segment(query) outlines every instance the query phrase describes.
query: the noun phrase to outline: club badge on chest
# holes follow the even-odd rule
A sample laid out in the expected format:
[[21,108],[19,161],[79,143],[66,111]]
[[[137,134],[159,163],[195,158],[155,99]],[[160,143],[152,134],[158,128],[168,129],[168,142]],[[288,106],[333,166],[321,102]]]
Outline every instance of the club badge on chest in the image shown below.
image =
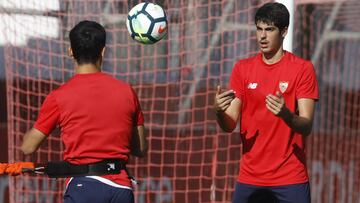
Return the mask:
[[288,82],[286,81],[280,81],[279,84],[279,89],[281,93],[284,93],[288,87]]

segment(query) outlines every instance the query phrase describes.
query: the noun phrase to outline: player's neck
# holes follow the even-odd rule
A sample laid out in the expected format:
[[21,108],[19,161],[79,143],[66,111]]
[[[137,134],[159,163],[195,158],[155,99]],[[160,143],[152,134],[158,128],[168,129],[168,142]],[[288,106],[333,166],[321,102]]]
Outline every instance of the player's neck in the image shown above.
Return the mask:
[[80,65],[76,65],[75,69],[75,73],[78,74],[83,74],[94,73],[101,72],[100,66],[93,64],[84,64]]
[[273,64],[274,64],[281,60],[282,57],[284,56],[285,52],[281,46],[275,53],[264,53],[262,54],[262,58],[265,63],[270,65]]

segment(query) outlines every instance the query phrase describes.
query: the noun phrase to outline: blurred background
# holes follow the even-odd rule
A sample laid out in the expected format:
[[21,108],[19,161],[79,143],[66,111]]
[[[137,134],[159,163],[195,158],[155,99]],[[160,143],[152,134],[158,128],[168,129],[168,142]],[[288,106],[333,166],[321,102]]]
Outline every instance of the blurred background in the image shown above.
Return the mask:
[[[31,128],[37,117],[40,106],[48,93],[68,80],[73,74],[72,60],[67,56],[69,30],[78,22],[85,19],[96,20],[105,26],[108,32],[107,47],[103,71],[131,84],[138,94],[145,116],[145,123],[148,130],[149,155],[144,159],[131,158],[129,168],[142,183],[135,187],[136,203],[156,203],[231,202],[241,154],[241,141],[237,130],[231,134],[222,132],[217,125],[212,108],[216,87],[219,83],[226,89],[233,65],[237,60],[254,55],[258,52],[255,36],[254,16],[256,9],[270,0],[151,0],[166,9],[169,25],[167,37],[154,45],[142,45],[135,42],[129,37],[125,24],[128,11],[141,1],[129,0],[49,0],[45,1],[27,0],[0,0],[0,162],[32,161],[39,163],[61,160],[63,147],[57,129],[32,157],[24,157],[19,150],[24,133]],[[311,183],[312,203],[360,203],[360,0],[288,0],[283,2],[292,10],[292,26],[285,49],[313,62],[320,86],[320,100],[317,104],[313,133],[307,140],[307,161]],[[0,176],[0,202],[61,202],[65,185],[62,179],[52,179],[42,176],[23,175],[15,177]]]

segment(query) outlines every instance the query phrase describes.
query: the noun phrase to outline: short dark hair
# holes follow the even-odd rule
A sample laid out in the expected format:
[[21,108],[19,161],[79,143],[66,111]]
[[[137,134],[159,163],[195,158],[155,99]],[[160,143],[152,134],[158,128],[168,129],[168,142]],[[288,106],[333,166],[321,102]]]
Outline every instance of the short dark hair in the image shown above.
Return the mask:
[[83,64],[90,63],[94,64],[98,61],[101,56],[102,51],[105,46],[106,40],[106,32],[103,26],[98,23],[93,21],[89,21],[85,20],[80,22],[71,30],[69,35],[71,47],[73,53],[73,57],[74,57],[78,64]]
[[282,31],[287,27],[289,26],[289,21],[290,15],[288,10],[283,4],[275,2],[276,3],[267,3],[260,7],[257,11],[255,15],[255,25],[259,22],[263,22],[269,24],[274,24],[274,26],[278,27],[280,31]]

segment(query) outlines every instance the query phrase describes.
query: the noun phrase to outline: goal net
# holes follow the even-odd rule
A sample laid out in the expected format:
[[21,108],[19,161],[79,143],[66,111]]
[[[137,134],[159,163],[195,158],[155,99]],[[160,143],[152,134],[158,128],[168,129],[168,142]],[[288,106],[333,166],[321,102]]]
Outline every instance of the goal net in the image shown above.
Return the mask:
[[[241,145],[238,129],[232,134],[222,132],[216,123],[212,106],[217,84],[226,89],[232,68],[236,60],[257,54],[257,48],[253,18],[257,8],[269,0],[228,0],[206,1],[184,0],[162,0],[154,1],[165,9],[168,16],[169,28],[167,37],[154,45],[141,45],[133,41],[126,30],[125,21],[128,11],[140,1],[129,0],[95,1],[77,0],[21,1],[5,0],[0,5],[0,15],[5,19],[1,35],[7,40],[5,45],[6,78],[7,82],[9,162],[25,160],[43,163],[62,159],[62,145],[58,130],[54,131],[33,156],[24,158],[20,150],[23,135],[35,122],[41,105],[47,94],[71,78],[74,73],[72,62],[67,55],[69,30],[82,19],[96,20],[105,26],[108,34],[107,48],[103,66],[103,71],[131,84],[137,93],[144,113],[149,143],[149,152],[145,159],[130,158],[129,169],[142,183],[134,188],[136,202],[172,202],[231,202],[241,156]],[[311,178],[313,202],[360,202],[360,137],[360,95],[359,46],[359,13],[360,5],[357,1],[320,1],[300,0],[295,3],[294,28],[294,53],[314,62],[320,85],[321,98],[317,105],[313,134],[308,139],[308,165]],[[40,176],[23,176],[10,178],[10,202],[61,202],[65,185],[62,179],[55,180]]]
[[359,202],[360,181],[360,135],[360,71],[359,67],[360,61],[359,55],[360,51],[360,11],[360,2],[356,0],[343,1],[323,0],[314,1],[306,0],[297,1],[295,37],[294,43],[295,53],[306,58],[311,59],[315,67],[319,82],[320,94],[320,100],[317,104],[315,115],[313,134],[309,137],[307,147],[308,167],[311,178],[312,202]]

